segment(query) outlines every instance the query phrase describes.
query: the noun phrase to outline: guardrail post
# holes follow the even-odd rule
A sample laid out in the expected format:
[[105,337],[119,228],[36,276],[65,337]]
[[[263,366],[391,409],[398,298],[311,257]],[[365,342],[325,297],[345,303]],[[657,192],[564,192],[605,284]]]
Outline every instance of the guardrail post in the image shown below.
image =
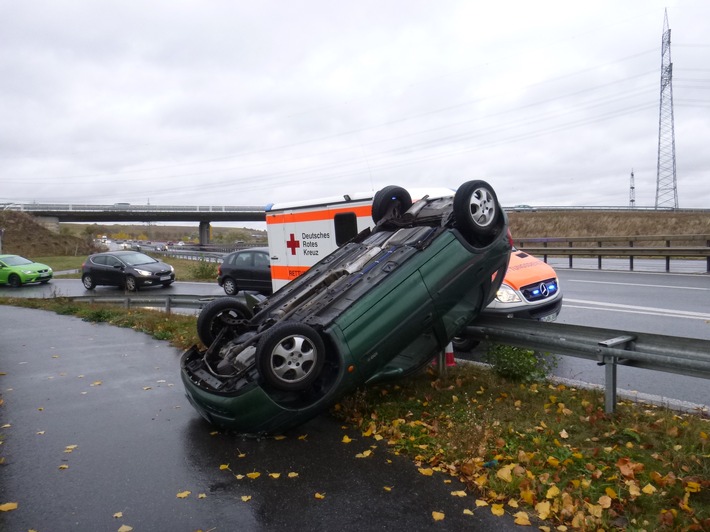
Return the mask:
[[[569,268],[572,269],[573,265],[573,256],[574,255],[570,254],[568,259],[569,261]],[[573,243],[572,242],[568,242],[569,247],[571,248],[573,245]]]
[[[666,273],[670,272],[670,255],[667,255],[666,258]],[[668,240],[666,242],[666,247],[669,248],[671,247],[671,242],[672,241]]]
[[[603,255],[599,254],[598,259],[598,269],[601,270],[602,268],[602,256]],[[602,246],[602,242],[600,241],[598,241],[598,247],[601,248]]]
[[599,365],[605,365],[605,411],[608,415],[614,413],[617,399],[617,369],[616,358],[612,356],[602,356]]
[[[710,256],[709,256],[707,257],[706,258],[706,273],[710,273]],[[706,246],[709,247],[710,247],[710,239],[706,241]]]
[[171,312],[171,304],[172,298],[171,296],[167,296],[165,301],[165,305],[164,309],[167,314],[170,314]]
[[[629,259],[629,263],[630,271],[633,271],[634,269],[634,256],[632,255],[630,255]],[[631,241],[629,241],[629,247],[634,247],[634,243],[633,240]]]
[[[615,412],[617,393],[617,366],[618,360],[616,356],[606,355],[602,354],[598,356],[598,365],[605,365],[605,413],[610,414]],[[628,344],[636,340],[636,336],[630,335],[623,335],[611,339],[597,342],[599,346],[607,348],[615,348],[621,346],[628,347]]]

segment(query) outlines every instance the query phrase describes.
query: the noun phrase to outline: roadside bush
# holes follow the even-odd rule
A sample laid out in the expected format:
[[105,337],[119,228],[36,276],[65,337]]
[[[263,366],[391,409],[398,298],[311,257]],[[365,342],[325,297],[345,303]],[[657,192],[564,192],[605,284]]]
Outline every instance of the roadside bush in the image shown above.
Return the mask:
[[530,349],[500,344],[492,344],[488,347],[486,358],[498,375],[511,380],[523,382],[534,382],[544,380],[555,366],[555,359],[549,355],[545,355]]
[[217,263],[209,262],[202,258],[195,263],[190,269],[190,275],[196,279],[215,280],[217,276],[217,269],[218,267]]

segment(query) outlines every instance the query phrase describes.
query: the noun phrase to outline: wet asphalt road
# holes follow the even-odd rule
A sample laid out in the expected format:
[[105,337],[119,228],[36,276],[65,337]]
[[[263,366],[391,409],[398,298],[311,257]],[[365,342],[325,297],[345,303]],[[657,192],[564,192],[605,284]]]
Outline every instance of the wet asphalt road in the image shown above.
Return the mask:
[[[386,445],[342,427],[326,414],[286,435],[286,439],[251,439],[217,432],[194,411],[185,398],[178,370],[180,351],[137,332],[37,310],[0,306],[0,394],[5,403],[0,406],[0,427],[3,443],[0,447],[0,504],[16,502],[18,509],[0,513],[0,531],[115,531],[125,524],[137,531],[336,530],[340,531],[413,530],[518,530],[510,514],[495,518],[487,507],[476,509],[474,496],[454,497],[450,492],[465,489],[458,481],[437,473],[432,477],[422,476],[412,462],[387,450]],[[433,521],[433,510],[445,513],[443,521]],[[356,454],[372,450],[370,458],[356,458]],[[259,472],[258,479],[236,476]],[[349,444],[341,443],[345,433],[354,440]],[[474,515],[464,515],[464,509],[473,510]],[[190,491],[184,499],[176,495]]]

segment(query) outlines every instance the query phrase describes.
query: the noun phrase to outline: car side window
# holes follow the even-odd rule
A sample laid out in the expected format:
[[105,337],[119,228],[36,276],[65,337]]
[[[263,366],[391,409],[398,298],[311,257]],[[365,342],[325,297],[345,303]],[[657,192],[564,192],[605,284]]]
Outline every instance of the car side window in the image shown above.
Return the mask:
[[107,256],[107,265],[113,267],[122,265],[121,261],[115,257],[111,256]]
[[92,261],[93,263],[99,265],[106,265],[106,256],[97,256],[92,259]]
[[236,266],[240,267],[245,268],[251,267],[253,261],[251,252],[240,253],[237,257]]
[[254,256],[254,261],[255,265],[257,268],[268,267],[270,262],[269,259],[268,255],[264,253],[256,253]]

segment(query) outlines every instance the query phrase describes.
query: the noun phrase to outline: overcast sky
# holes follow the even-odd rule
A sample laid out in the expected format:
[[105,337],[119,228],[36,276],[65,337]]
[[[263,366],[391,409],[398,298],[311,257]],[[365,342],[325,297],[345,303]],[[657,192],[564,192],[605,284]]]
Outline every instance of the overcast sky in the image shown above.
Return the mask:
[[0,202],[116,203],[175,205],[255,205],[372,190],[388,185],[456,187],[466,180],[484,178],[494,186],[503,204],[628,206],[631,170],[635,173],[637,206],[655,205],[662,33],[665,7],[672,32],[673,86],[679,207],[710,207],[710,2],[669,0],[459,1],[452,0],[264,1],[213,0],[131,1],[0,0]]

